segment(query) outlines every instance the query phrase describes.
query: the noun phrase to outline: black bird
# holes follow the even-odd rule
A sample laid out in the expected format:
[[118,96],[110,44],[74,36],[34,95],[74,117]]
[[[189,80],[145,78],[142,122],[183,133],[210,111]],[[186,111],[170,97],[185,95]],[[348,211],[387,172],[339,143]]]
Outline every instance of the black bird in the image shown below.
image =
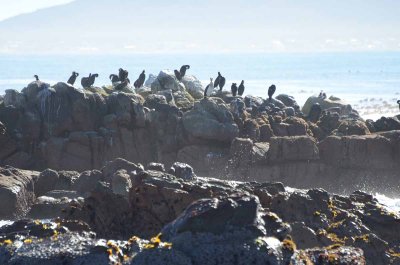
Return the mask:
[[238,88],[236,83],[232,83],[231,90],[232,95],[235,96],[237,95]]
[[400,108],[400,100],[398,100],[397,103],[399,106],[399,110]]
[[34,75],[34,76],[36,80],[36,81],[40,81],[38,75]]
[[79,73],[78,73],[74,71],[73,71],[71,76],[68,80],[67,83],[73,86],[76,80],[76,79],[79,75]]
[[90,72],[89,77],[83,77],[81,80],[81,84],[83,88],[87,88],[92,86],[94,84],[95,80],[99,75],[97,74],[93,74],[93,76]]
[[109,77],[109,78],[113,84],[114,83],[119,82],[119,78],[118,75],[114,74],[111,74]]
[[145,71],[144,69],[140,75],[139,75],[138,79],[134,82],[134,86],[135,88],[139,88],[143,86],[144,83],[146,78]]
[[220,90],[218,91],[222,91],[222,90],[225,85],[226,80],[225,77],[221,76],[221,78],[219,82],[219,86]]
[[242,81],[238,88],[238,95],[241,96],[243,95],[245,88],[244,84],[244,80],[242,80]]
[[270,86],[268,90],[268,94],[269,100],[271,100],[273,95],[274,94],[276,90],[276,86],[274,84]]
[[182,78],[181,73],[177,70],[175,68],[174,72],[175,76],[179,82],[180,80],[181,82]]
[[214,88],[218,87],[219,85],[220,90],[218,91],[222,91],[222,90],[224,86],[226,81],[225,77],[222,76],[220,72],[218,72],[218,76],[215,80],[214,84]]
[[128,71],[121,68],[119,70],[119,76],[118,74],[119,80],[119,81],[123,82],[124,81],[128,78],[128,73],[129,75]]
[[183,65],[182,67],[181,65],[180,72],[179,70],[181,78],[183,78],[185,75],[187,70],[190,69],[190,65]]

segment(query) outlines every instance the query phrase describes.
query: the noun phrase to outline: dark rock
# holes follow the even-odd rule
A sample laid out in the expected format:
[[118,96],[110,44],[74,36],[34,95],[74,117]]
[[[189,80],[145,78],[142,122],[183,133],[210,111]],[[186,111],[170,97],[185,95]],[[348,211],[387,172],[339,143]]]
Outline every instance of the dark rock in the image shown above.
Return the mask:
[[184,180],[193,180],[197,177],[196,176],[193,169],[190,165],[184,163],[176,162],[172,165],[172,166],[170,170],[170,174],[172,174],[179,178],[183,179]]

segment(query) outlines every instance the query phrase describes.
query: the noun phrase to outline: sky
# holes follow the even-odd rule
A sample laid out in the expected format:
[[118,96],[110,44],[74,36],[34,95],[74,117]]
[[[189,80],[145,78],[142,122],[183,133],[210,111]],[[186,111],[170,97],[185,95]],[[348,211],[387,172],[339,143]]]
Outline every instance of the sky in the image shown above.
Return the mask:
[[25,13],[33,12],[39,9],[67,3],[74,1],[72,0],[0,0],[0,21],[18,15]]
[[400,51],[400,0],[200,0],[77,0],[0,0],[0,54],[9,53],[127,53],[224,52],[311,52]]

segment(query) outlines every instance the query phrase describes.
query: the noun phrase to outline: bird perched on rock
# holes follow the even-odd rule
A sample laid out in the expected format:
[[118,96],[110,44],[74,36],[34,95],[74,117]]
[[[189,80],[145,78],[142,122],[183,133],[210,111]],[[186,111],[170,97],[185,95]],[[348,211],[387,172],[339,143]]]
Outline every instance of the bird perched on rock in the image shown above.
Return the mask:
[[398,100],[397,103],[399,106],[399,110],[400,108],[400,100]]
[[238,88],[236,83],[232,83],[231,90],[232,95],[235,96],[237,95]]
[[327,97],[325,92],[322,90],[321,90],[318,97],[322,99],[326,99],[326,97]]
[[241,83],[238,88],[238,95],[241,96],[243,95],[245,88],[244,84],[244,80],[242,80]]
[[276,90],[276,86],[274,84],[270,86],[268,90],[268,94],[269,100],[271,100],[273,95],[274,94]]
[[95,80],[99,75],[97,74],[93,74],[92,76],[91,72],[88,77],[83,77],[81,80],[81,84],[83,88],[87,88],[92,86],[94,84]]
[[181,82],[182,78],[181,73],[177,70],[175,68],[174,72],[175,76],[179,82],[180,80]]
[[114,74],[111,74],[109,77],[109,78],[114,86],[115,85],[117,85],[115,84],[119,82],[119,78],[118,75]]
[[142,87],[144,83],[146,78],[145,71],[144,69],[141,74],[140,74],[138,78],[134,83],[134,87],[137,89]]
[[186,72],[189,68],[190,70],[190,65],[185,65],[181,66],[181,67],[179,72],[182,79],[186,74]]
[[120,82],[124,82],[127,79],[129,74],[128,71],[121,68],[119,70],[119,75],[118,73],[119,80]]
[[36,81],[40,81],[38,75],[34,75],[34,77]]
[[204,92],[204,98],[208,97],[209,96],[213,93],[214,87],[213,78],[210,78],[210,82],[207,86]]
[[72,74],[68,80],[67,83],[73,86],[76,80],[76,79],[79,75],[79,73],[78,73],[74,71],[73,70]]
[[220,90],[219,88],[219,91],[223,91],[222,90],[224,86],[226,81],[225,77],[222,76],[220,72],[218,72],[218,75],[216,79],[215,78],[214,87],[215,88],[219,86]]

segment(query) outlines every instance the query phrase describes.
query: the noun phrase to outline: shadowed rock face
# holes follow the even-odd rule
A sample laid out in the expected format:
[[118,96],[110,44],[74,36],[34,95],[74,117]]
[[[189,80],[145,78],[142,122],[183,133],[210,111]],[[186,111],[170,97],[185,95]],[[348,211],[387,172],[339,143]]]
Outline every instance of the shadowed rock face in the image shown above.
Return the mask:
[[[157,264],[248,264],[254,261],[254,264],[286,264],[290,261],[294,264],[302,264],[308,259],[329,263],[330,259],[340,260],[342,264],[387,264],[398,260],[396,252],[399,248],[400,215],[388,210],[369,194],[358,191],[346,196],[331,194],[322,189],[299,190],[285,188],[282,183],[260,182],[240,182],[198,177],[189,179],[175,170],[174,175],[164,172],[162,165],[149,165],[151,169],[122,159],[111,161],[100,171],[77,173],[60,171],[55,173],[64,177],[54,178],[56,187],[69,175],[74,184],[65,187],[70,191],[51,191],[34,201],[28,199],[33,196],[26,192],[19,195],[21,200],[27,200],[26,211],[32,206],[30,213],[38,218],[42,216],[62,216],[66,219],[54,220],[61,225],[40,225],[35,222],[21,221],[0,229],[0,244],[10,238],[12,242],[0,246],[0,260],[5,264],[21,264],[16,262],[57,262],[61,259],[63,249],[70,248],[72,252],[65,254],[65,264],[74,264],[72,259],[94,261],[104,265],[111,259],[117,259],[123,264],[145,264],[151,261]],[[49,172],[42,173],[11,169],[12,175],[7,177],[4,173],[0,179],[34,176],[31,193],[35,195],[37,186]],[[85,182],[85,192],[79,190],[76,184],[87,177],[101,175],[96,183]],[[90,229],[102,238],[123,240],[106,242],[86,233]],[[160,236],[149,241],[137,238],[126,241],[133,235],[148,239],[161,232]],[[49,246],[53,250],[39,257],[39,251]],[[115,181],[117,175],[126,181]],[[7,194],[7,190],[0,190],[0,194]],[[16,236],[15,231],[20,231],[21,237]],[[242,147],[252,142],[244,141]],[[58,239],[53,238],[56,230]],[[111,247],[112,253],[105,254]],[[68,192],[72,199],[66,199]],[[5,206],[11,201],[4,201]],[[25,244],[27,238],[32,240]],[[56,240],[60,240],[57,248]]]

